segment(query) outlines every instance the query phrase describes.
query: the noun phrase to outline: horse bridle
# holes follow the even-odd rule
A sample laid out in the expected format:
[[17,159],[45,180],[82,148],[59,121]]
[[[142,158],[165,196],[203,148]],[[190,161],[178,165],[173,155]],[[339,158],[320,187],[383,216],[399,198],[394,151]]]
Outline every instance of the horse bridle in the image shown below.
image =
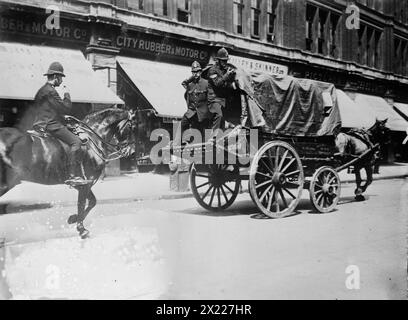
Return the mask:
[[[81,125],[81,128],[94,136],[100,141],[102,145],[104,145],[109,149],[114,151],[106,156],[105,153],[96,143],[92,138],[89,138],[91,145],[96,149],[96,153],[103,161],[107,162],[116,160],[127,156],[126,152],[131,145],[135,145],[137,143],[134,139],[130,142],[123,142],[116,144],[111,143],[104,140],[103,138],[84,122],[71,116],[66,117],[70,118],[76,121],[78,126]],[[129,112],[129,117],[122,126],[123,129],[132,119],[133,115]]]

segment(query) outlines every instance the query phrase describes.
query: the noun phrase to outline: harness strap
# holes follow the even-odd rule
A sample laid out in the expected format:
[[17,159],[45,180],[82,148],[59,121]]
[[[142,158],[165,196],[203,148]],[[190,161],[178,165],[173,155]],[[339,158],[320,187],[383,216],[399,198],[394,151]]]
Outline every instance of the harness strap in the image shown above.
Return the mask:
[[362,130],[357,130],[355,129],[350,131],[346,134],[348,134],[358,139],[367,145],[368,148],[373,148],[374,146],[369,138],[369,133],[366,132]]

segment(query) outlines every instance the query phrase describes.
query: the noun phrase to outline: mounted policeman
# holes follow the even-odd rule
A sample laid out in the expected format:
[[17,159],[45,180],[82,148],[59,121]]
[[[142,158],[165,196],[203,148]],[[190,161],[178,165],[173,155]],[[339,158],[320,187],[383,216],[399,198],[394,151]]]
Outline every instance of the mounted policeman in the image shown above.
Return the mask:
[[64,99],[61,98],[55,88],[61,85],[65,76],[63,66],[58,62],[52,62],[44,76],[47,76],[47,82],[40,88],[35,96],[36,114],[33,127],[37,130],[48,133],[67,144],[69,148],[68,155],[68,179],[64,183],[71,185],[78,185],[85,184],[88,182],[75,172],[79,169],[82,159],[81,147],[82,143],[79,137],[70,131],[66,126],[64,115],[72,115],[72,104],[70,95],[66,90],[64,93]]
[[192,62],[191,70],[192,76],[182,82],[182,86],[186,89],[185,96],[188,109],[181,121],[179,131],[178,129],[174,142],[179,143],[180,139],[185,131],[191,127],[200,130],[200,131],[208,127],[208,123],[211,117],[208,107],[208,81],[201,77],[202,69],[200,63],[196,61]]

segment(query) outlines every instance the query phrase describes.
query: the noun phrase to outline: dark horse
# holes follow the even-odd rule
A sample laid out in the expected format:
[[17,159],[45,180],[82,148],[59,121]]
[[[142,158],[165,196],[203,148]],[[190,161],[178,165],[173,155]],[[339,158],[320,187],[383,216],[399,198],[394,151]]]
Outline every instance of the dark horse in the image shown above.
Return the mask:
[[[107,161],[130,155],[134,150],[135,139],[134,132],[134,114],[126,110],[115,108],[111,108],[87,115],[81,123],[74,118],[68,118],[70,123],[75,125],[77,130],[81,132],[84,145],[82,149],[83,155],[83,162],[78,170],[89,180],[89,184],[73,187],[78,190],[77,215],[69,216],[68,224],[76,223],[79,234],[83,238],[88,237],[89,231],[85,229],[83,222],[90,211],[96,204],[96,198],[91,189],[103,172]],[[0,128],[0,196],[18,184],[23,180],[48,185],[63,184],[68,177],[67,146],[62,142],[51,136],[44,136],[37,134],[22,132],[14,128]]]
[[[366,190],[373,180],[373,167],[378,157],[378,151],[380,147],[390,142],[390,130],[385,126],[387,119],[381,121],[377,120],[373,126],[367,130],[352,130],[348,133],[339,133],[336,137],[336,146],[339,152],[337,155],[343,157],[344,163],[360,157],[362,157],[353,164],[356,178],[356,183],[357,187],[355,191],[356,201],[362,201],[365,199],[363,194]],[[363,186],[360,172],[364,167],[366,174],[366,182]]]

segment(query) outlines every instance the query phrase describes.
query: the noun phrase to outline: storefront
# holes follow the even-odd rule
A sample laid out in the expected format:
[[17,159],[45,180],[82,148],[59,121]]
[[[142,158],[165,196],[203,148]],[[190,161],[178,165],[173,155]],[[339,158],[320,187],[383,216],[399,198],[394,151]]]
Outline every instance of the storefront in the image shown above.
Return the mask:
[[[45,83],[46,79],[43,75],[53,61],[58,61],[63,65],[66,76],[63,83],[70,93],[73,104],[73,115],[81,119],[88,113],[106,108],[119,106],[125,104],[95,72],[85,53],[91,37],[91,27],[84,21],[78,21],[62,18],[60,29],[48,29],[45,24],[46,18],[45,13],[34,9],[30,12],[11,10],[3,11],[0,20],[0,66],[3,80],[0,89],[0,126],[14,126],[24,130],[31,129],[36,110],[33,105],[34,96],[40,87]],[[107,167],[107,174],[118,174],[119,165],[112,163]]]
[[[157,128],[163,128],[172,133],[173,124],[179,121],[186,109],[182,81],[191,75],[190,68],[192,62],[196,60],[204,66],[211,62],[211,58],[222,44],[218,42],[187,37],[182,34],[161,32],[157,30],[119,22],[111,17],[94,16],[76,13],[66,13],[61,16],[61,29],[51,30],[45,27],[45,11],[38,8],[27,8],[16,10],[16,8],[2,11],[0,23],[0,42],[27,46],[19,49],[15,46],[0,48],[2,67],[10,80],[0,90],[1,103],[0,126],[11,125],[22,122],[22,116],[28,108],[36,91],[44,81],[42,75],[48,66],[50,58],[63,62],[67,75],[64,82],[71,91],[78,117],[97,109],[120,104],[136,111],[138,120],[137,133],[139,138],[136,154],[131,158],[121,160],[120,167],[124,170],[133,170],[136,166],[136,159],[144,155],[148,155],[154,142],[150,141],[150,133]],[[388,123],[397,141],[406,128],[406,121],[400,117],[384,99],[389,89],[389,83],[385,80],[366,79],[363,75],[352,75],[347,71],[307,63],[278,56],[267,57],[262,53],[258,56],[244,48],[227,47],[231,57],[230,62],[252,72],[267,72],[280,76],[288,75],[333,83],[342,93],[338,94],[348,109],[345,116],[346,122],[345,127],[370,127],[377,116],[380,119],[389,117]],[[375,108],[371,100],[368,96],[376,96]],[[119,174],[119,161],[115,165]]]

